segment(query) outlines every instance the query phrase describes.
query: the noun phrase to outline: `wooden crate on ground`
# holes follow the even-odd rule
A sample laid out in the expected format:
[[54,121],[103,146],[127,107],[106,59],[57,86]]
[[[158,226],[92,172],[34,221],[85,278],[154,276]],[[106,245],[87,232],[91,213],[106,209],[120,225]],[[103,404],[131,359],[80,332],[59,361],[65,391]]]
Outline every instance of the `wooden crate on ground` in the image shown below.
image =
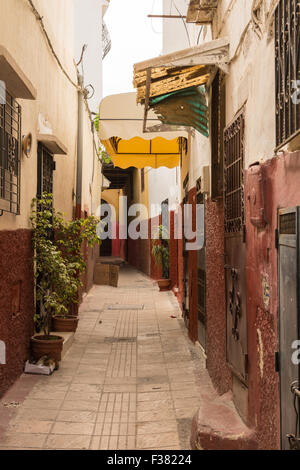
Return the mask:
[[114,287],[118,287],[119,270],[119,266],[106,264],[96,263],[94,273],[94,283],[97,285],[106,285]]

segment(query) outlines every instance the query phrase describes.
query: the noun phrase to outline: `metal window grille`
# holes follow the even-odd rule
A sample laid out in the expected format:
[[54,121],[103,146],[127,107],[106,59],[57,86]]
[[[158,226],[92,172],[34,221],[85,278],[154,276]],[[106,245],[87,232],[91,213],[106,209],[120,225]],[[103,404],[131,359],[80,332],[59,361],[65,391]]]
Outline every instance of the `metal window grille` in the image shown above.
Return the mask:
[[53,194],[53,172],[55,168],[55,164],[54,162],[53,155],[49,153],[49,151],[41,144],[39,144],[38,149],[38,197],[41,197],[45,193],[49,194]]
[[212,156],[212,199],[214,200],[223,197],[223,135],[226,122],[225,107],[226,100],[225,81],[224,77],[219,70],[212,84],[211,116],[211,134]]
[[277,147],[282,146],[294,137],[300,130],[300,65],[299,61],[300,37],[300,2],[296,0],[280,0],[275,12],[275,34],[276,98],[276,137]]
[[245,218],[244,195],[244,132],[245,124],[243,110],[233,122],[224,130],[224,192],[225,230],[226,234],[242,232],[244,228]]
[[6,90],[6,97],[5,104],[0,104],[0,212],[7,212],[20,215],[20,164],[21,142],[21,107],[10,94]]

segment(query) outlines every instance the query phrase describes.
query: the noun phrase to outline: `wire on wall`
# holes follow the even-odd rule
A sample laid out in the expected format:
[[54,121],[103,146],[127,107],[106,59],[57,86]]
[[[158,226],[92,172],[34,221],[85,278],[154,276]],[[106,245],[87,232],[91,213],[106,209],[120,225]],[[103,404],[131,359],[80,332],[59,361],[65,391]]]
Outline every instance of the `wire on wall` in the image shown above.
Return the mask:
[[76,89],[80,90],[80,88],[72,79],[61,63],[61,62],[58,56],[55,51],[51,41],[47,32],[43,21],[43,17],[41,17],[34,4],[32,0],[27,0],[31,7],[34,14],[36,18],[39,22],[42,30],[45,36],[47,42],[54,57],[60,68],[69,81]]
[[[102,162],[95,140],[94,130],[94,121],[92,117],[91,112],[89,108],[87,100],[88,98],[88,93],[86,89],[82,87],[75,83],[66,70],[63,66],[55,50],[51,40],[48,34],[44,24],[43,19],[36,8],[32,0],[27,0],[35,16],[41,27],[43,33],[45,37],[47,43],[59,67],[70,83],[75,87],[78,92],[82,93],[87,111],[89,119],[91,123],[94,143],[94,147],[98,156],[99,161]],[[86,44],[82,50],[80,60],[77,65],[75,61],[74,62],[76,67],[81,64],[83,69],[83,62],[84,54],[86,50]]]
[[191,48],[191,42],[190,37],[187,26],[182,14],[177,7],[177,6],[174,1],[175,0],[172,0],[172,3],[180,16],[181,16],[182,21],[187,35],[189,45]]

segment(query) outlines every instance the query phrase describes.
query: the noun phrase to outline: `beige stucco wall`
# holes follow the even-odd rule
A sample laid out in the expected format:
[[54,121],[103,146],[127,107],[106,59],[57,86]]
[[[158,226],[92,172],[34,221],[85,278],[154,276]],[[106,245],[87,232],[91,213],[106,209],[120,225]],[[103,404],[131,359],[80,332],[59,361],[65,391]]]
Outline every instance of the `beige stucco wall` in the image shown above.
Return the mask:
[[119,222],[119,197],[122,196],[122,190],[116,189],[109,190],[111,189],[109,189],[102,192],[101,198],[109,204],[113,206],[115,210],[115,214],[116,218],[112,220],[116,221],[114,222]]
[[[77,133],[77,115],[78,107],[77,90],[67,79],[60,69],[52,54],[38,23],[27,0],[1,0],[0,29],[0,42],[9,52],[37,91],[37,101],[18,100],[22,107],[22,135],[32,132],[33,138],[33,146],[30,158],[21,157],[21,214],[17,216],[5,213],[0,219],[0,230],[8,229],[29,228],[30,201],[36,196],[37,184],[37,134],[45,123],[67,148],[69,154],[55,156],[56,168],[54,175],[54,195],[55,207],[71,219],[75,202],[74,195],[76,191]],[[34,4],[42,17],[54,48],[61,62],[74,82],[77,82],[76,68],[74,64],[74,7],[73,0],[35,0]],[[93,165],[92,138],[90,123],[86,114],[84,118],[84,168],[86,180],[83,184],[83,210],[92,213],[101,198],[100,166],[96,160],[94,180],[92,176]],[[92,206],[91,189],[94,201]]]
[[133,201],[134,204],[141,204],[145,207],[145,211],[143,211],[142,217],[146,219],[149,217],[149,198],[148,179],[148,175],[149,169],[145,167],[144,172],[144,182],[145,182],[144,186],[144,190],[142,193],[141,178],[141,169],[135,169],[133,175],[134,200]]

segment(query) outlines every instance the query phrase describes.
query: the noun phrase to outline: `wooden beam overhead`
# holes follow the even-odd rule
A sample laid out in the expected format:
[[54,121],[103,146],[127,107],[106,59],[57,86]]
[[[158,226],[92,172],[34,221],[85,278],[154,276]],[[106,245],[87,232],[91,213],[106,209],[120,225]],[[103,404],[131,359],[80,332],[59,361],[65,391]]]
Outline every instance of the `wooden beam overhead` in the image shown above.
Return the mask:
[[229,58],[229,42],[228,38],[221,38],[186,49],[154,58],[149,60],[138,63],[134,65],[134,73],[136,74],[139,72],[144,71],[148,68],[167,67],[175,68],[177,66],[191,66],[228,64]]
[[[150,98],[186,88],[194,86],[199,86],[206,83],[210,75],[210,67],[202,67],[182,68],[175,74],[169,73],[167,68],[164,76],[154,80],[152,76],[152,82],[150,88]],[[146,81],[144,76],[141,76],[139,80],[134,83],[137,89],[137,99],[140,103],[144,101],[146,92]]]
[[137,90],[137,103],[144,103],[147,95],[147,75],[151,68],[151,79],[149,88],[149,98],[162,95],[190,87],[203,85],[208,82],[211,75],[217,66],[227,74],[229,70],[229,42],[227,38],[221,38],[204,44],[180,51],[155,58],[134,65],[134,85]]

